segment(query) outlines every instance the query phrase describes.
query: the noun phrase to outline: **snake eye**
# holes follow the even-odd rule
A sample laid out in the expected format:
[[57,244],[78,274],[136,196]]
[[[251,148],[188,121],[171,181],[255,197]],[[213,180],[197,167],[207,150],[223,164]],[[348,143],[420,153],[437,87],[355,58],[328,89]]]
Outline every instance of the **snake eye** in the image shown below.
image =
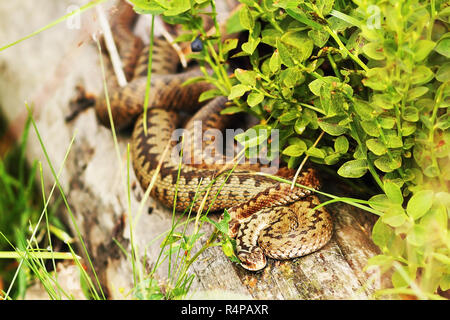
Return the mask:
[[197,37],[191,44],[191,48],[192,52],[201,52],[203,49],[203,43],[199,36],[197,36]]

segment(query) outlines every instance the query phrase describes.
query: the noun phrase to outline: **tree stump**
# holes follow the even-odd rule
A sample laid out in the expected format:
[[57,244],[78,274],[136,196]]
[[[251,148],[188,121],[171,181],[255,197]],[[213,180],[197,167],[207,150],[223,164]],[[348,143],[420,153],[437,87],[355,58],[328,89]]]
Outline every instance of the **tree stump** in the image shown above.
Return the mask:
[[[80,83],[90,92],[101,94],[102,80],[98,51],[90,36],[90,32],[95,29],[94,8],[81,15],[78,26],[76,20],[66,21],[0,53],[0,106],[9,123],[8,133],[12,136],[19,137],[27,114],[24,101],[34,104],[34,117],[53,166],[58,171],[71,140],[75,138],[60,178],[61,183],[104,290],[111,299],[123,299],[132,286],[132,265],[113,240],[119,241],[125,249],[130,250],[129,220],[125,217],[128,209],[125,179],[126,175],[126,145],[130,137],[129,133],[118,134],[121,162],[117,156],[110,130],[100,125],[92,109],[85,110],[70,123],[65,122],[64,117],[70,113],[69,102],[76,94],[75,87]],[[368,259],[380,252],[371,240],[371,229],[376,217],[348,205],[337,203],[327,207],[334,219],[334,231],[332,239],[323,249],[301,258],[282,262],[269,259],[268,265],[263,271],[255,273],[247,271],[227,259],[219,247],[213,247],[203,252],[190,269],[196,275],[192,288],[193,298],[305,299],[368,299],[382,284],[376,272],[363,271]],[[85,1],[49,0],[37,12],[34,4],[11,1],[0,4],[1,46],[14,41],[34,31],[74,9],[73,3],[81,5]],[[135,241],[141,249],[146,248],[149,265],[153,264],[160,251],[159,242],[150,243],[154,238],[170,228],[173,212],[150,198],[145,205],[139,221],[134,230]],[[54,180],[35,133],[31,128],[26,157],[30,162],[38,158],[44,164],[45,187],[50,189]],[[131,213],[137,214],[139,206],[139,196],[142,192],[131,168],[131,182],[135,187],[131,195]],[[335,185],[327,191],[336,195],[339,191],[335,181],[326,181],[325,185]],[[211,225],[205,224],[203,242],[213,230]],[[166,273],[162,265],[156,275],[164,280]],[[62,209],[61,216],[67,215],[67,210]]]

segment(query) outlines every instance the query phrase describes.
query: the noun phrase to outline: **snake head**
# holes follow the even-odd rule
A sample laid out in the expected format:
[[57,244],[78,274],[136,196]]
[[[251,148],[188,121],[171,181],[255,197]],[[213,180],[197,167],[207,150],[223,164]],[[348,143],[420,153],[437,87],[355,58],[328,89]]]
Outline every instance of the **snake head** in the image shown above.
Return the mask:
[[242,251],[238,252],[238,257],[241,262],[241,266],[246,269],[252,271],[258,271],[266,267],[267,261],[266,257],[261,248],[255,246],[249,251]]

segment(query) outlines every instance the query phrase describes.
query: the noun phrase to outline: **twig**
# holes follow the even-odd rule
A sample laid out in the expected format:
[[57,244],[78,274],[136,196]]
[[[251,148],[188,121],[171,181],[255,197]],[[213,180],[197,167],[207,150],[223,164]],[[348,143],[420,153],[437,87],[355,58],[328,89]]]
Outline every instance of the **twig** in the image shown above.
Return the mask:
[[[309,157],[309,155],[306,155],[296,172],[296,173],[292,181],[291,187],[291,191],[293,189],[297,181],[298,176],[306,162]],[[324,134],[324,131],[321,132],[321,133],[314,143],[312,147],[316,147],[316,146],[321,139]]]
[[123,68],[122,62],[121,60],[114,41],[109,23],[103,10],[99,4],[96,8],[99,19],[100,25],[103,32],[104,39],[110,58],[117,81],[120,87],[123,87],[127,85],[127,80],[124,73]]
[[161,32],[163,36],[176,52],[179,57],[181,63],[183,67],[183,68],[187,68],[187,61],[186,57],[181,48],[178,44],[174,42],[174,40],[172,36],[166,29],[161,21],[158,16],[156,20],[157,25],[158,23],[158,28]]

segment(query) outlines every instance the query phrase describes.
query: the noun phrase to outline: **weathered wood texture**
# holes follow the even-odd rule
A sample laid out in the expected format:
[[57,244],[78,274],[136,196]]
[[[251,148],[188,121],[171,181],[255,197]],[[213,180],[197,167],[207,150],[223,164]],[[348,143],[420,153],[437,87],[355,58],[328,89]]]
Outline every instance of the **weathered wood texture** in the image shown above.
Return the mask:
[[[130,133],[119,134],[119,142],[121,162],[119,164],[110,130],[99,125],[92,109],[85,111],[69,124],[65,123],[64,118],[69,112],[69,100],[75,96],[75,86],[80,83],[90,91],[99,94],[102,86],[97,50],[87,33],[95,27],[93,16],[95,9],[81,16],[81,29],[73,28],[77,21],[64,22],[41,34],[0,53],[0,105],[10,124],[9,133],[19,135],[27,112],[23,101],[34,103],[37,125],[55,170],[59,170],[71,138],[76,136],[60,178],[71,208],[105,290],[111,298],[125,298],[122,292],[128,292],[132,285],[132,265],[112,239],[117,239],[125,248],[130,249],[129,221],[125,218],[127,210],[126,183],[126,146]],[[196,274],[193,286],[194,298],[312,299],[367,299],[380,284],[375,274],[362,271],[367,259],[379,252],[370,239],[371,228],[375,218],[346,204],[335,204],[328,207],[335,221],[335,229],[331,242],[320,251],[295,260],[283,262],[269,260],[268,267],[261,272],[251,273],[228,261],[219,247],[206,250],[192,266],[190,270]],[[66,14],[70,4],[77,1],[47,0],[45,6],[37,11],[33,2],[4,1],[0,6],[0,46],[13,41]],[[149,243],[157,236],[170,228],[172,211],[149,199],[135,228],[135,239],[142,252],[146,249],[151,264],[160,252],[159,242]],[[39,159],[44,165],[46,186],[50,188],[54,181],[35,133],[31,130],[27,153],[28,161]],[[140,188],[136,182],[131,197],[131,210],[134,215],[138,213]],[[333,181],[325,181],[326,185],[334,186],[330,191],[335,192],[339,189]],[[158,275],[162,280],[167,273],[163,264]],[[205,231],[206,237],[212,230],[208,224]],[[62,209],[60,215],[67,215],[66,209]],[[131,169],[131,182],[136,181]],[[368,281],[372,274],[374,281]]]

